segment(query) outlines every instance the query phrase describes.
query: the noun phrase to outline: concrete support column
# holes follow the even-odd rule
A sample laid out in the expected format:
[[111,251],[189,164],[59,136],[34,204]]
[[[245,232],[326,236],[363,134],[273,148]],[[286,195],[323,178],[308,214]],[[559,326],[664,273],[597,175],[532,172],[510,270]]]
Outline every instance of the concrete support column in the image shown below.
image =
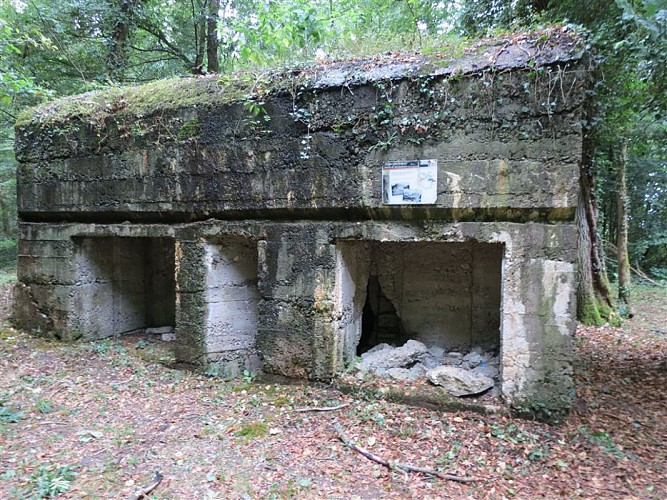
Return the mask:
[[15,295],[13,317],[15,324],[20,328],[41,335],[51,335],[64,340],[73,340],[81,336],[80,332],[70,326],[72,306],[72,293],[76,283],[75,260],[75,247],[71,239],[63,235],[59,226],[40,224],[19,224],[18,265],[18,282],[14,290]]
[[316,379],[328,379],[334,375],[341,363],[337,355],[338,351],[332,318],[334,307],[333,293],[336,255],[335,246],[331,244],[327,229],[297,224],[277,224],[267,228],[266,238],[258,243],[259,291],[262,297],[259,304],[259,320],[257,347],[265,371],[295,377],[304,377]]
[[502,366],[502,391],[505,398],[518,412],[536,415],[552,419],[555,413],[566,411],[571,405],[574,395],[574,388],[572,368],[573,355],[572,340],[576,325],[574,317],[575,305],[576,275],[574,262],[552,260],[544,257],[534,258],[524,255],[514,254],[509,243],[503,263],[502,308],[501,322]]
[[205,343],[207,312],[206,297],[206,244],[204,239],[194,237],[190,239],[177,239],[175,245],[176,302],[175,307],[176,324],[175,329],[176,338],[174,350],[177,361],[198,365],[206,365],[206,354]]

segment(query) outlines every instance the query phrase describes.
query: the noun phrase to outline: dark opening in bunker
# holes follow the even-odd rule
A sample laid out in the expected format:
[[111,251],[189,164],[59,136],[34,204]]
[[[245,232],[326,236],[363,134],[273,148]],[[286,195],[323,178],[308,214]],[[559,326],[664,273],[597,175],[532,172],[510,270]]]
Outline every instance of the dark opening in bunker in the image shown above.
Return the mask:
[[338,253],[337,305],[339,334],[343,336],[344,356],[348,361],[381,343],[399,346],[412,339],[422,342],[425,346],[466,352],[476,347],[495,352],[500,348],[500,322],[503,245],[477,242],[418,242],[339,241],[337,245]]
[[357,348],[357,356],[362,354],[378,344],[385,343],[392,345],[402,345],[411,338],[405,329],[393,303],[383,292],[377,275],[369,275],[366,298],[362,314],[361,336]]
[[77,281],[74,296],[79,314],[74,320],[78,330],[87,338],[100,338],[142,331],[166,333],[173,330],[175,323],[175,247],[173,238],[153,237],[87,237],[74,239],[77,245],[76,264]]

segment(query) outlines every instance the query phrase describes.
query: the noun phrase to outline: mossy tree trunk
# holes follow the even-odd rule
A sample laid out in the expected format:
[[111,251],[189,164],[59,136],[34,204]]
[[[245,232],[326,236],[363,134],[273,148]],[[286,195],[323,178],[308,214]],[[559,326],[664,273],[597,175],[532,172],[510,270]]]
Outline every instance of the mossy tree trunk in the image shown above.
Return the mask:
[[627,196],[626,170],[627,158],[627,151],[628,145],[627,140],[622,140],[616,160],[617,186],[617,248],[618,270],[618,299],[627,306],[627,315],[633,315],[629,309],[630,299],[630,291],[631,277],[628,250]]
[[595,179],[592,172],[593,146],[591,140],[585,139],[582,158],[582,166],[580,172],[580,194],[576,217],[579,230],[578,263],[579,278],[578,301],[578,319],[585,324],[600,325],[613,318],[615,314],[611,297],[611,290],[603,258],[601,242],[598,233],[598,221],[595,194]]

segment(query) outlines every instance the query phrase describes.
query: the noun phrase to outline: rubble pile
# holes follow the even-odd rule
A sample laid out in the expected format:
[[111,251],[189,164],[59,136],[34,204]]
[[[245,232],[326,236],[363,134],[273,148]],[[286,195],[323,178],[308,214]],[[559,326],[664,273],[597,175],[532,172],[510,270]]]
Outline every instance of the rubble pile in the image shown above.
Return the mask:
[[355,365],[360,379],[371,373],[379,377],[402,381],[415,381],[424,379],[436,385],[440,385],[449,393],[455,396],[465,396],[479,394],[490,389],[498,382],[500,373],[498,354],[493,351],[485,351],[479,347],[472,348],[469,352],[448,351],[438,346],[429,347],[415,340],[410,340],[402,346],[396,347],[386,344],[379,344],[361,355],[361,360]]

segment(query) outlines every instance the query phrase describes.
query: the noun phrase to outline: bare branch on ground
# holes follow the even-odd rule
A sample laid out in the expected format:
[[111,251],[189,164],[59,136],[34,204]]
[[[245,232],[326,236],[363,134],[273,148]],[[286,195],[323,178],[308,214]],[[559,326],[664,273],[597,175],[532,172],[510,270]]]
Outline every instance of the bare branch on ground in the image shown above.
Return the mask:
[[334,411],[348,407],[351,403],[345,403],[340,405],[329,407],[316,407],[296,409],[293,411],[300,412],[321,412]]
[[382,465],[392,470],[396,470],[405,474],[412,472],[415,473],[420,473],[440,478],[440,479],[453,481],[463,483],[468,483],[479,482],[480,480],[473,477],[465,477],[447,473],[443,473],[435,470],[386,460],[362,447],[355,444],[346,436],[340,424],[335,423],[334,428],[337,432],[339,438],[345,445],[364,456],[370,460]]
[[130,500],[139,500],[142,498],[146,497],[161,483],[163,479],[163,475],[158,471],[156,471],[153,480],[145,486],[138,489],[134,492],[130,498]]

